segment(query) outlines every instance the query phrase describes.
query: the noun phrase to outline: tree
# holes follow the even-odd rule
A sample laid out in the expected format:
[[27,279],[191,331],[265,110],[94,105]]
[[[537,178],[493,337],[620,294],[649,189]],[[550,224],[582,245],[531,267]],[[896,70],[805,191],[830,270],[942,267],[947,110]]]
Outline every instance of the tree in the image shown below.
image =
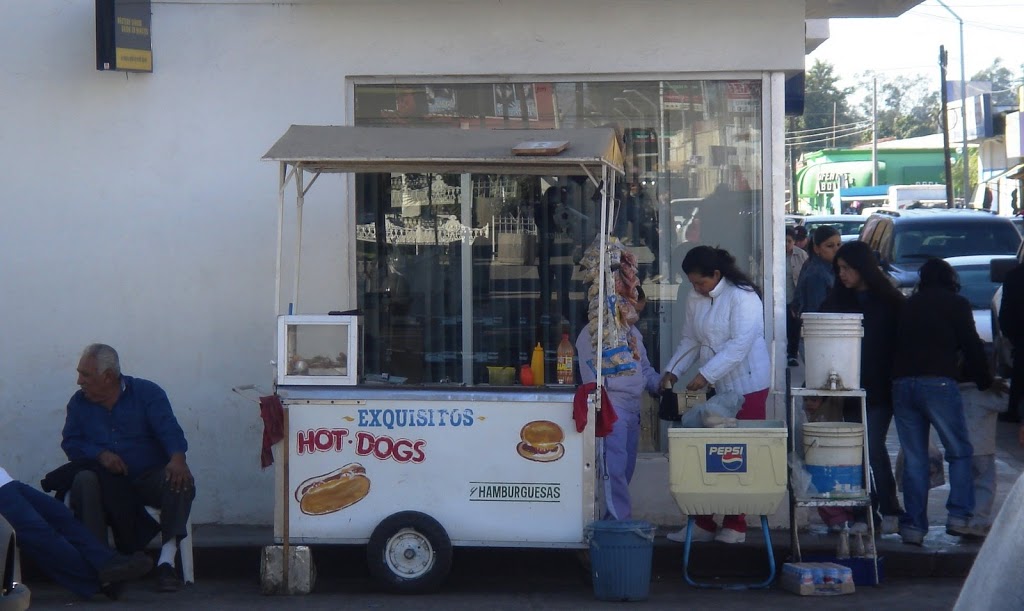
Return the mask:
[[954,193],[964,193],[965,205],[970,204],[972,195],[977,186],[978,166],[978,147],[969,149],[968,155],[969,171],[968,169],[969,181],[968,190],[962,190],[963,176],[963,155],[957,157],[952,167],[952,180]]
[[816,60],[805,76],[805,96],[804,115],[791,122],[788,141],[797,147],[797,154],[827,148],[840,148],[854,145],[861,141],[861,133],[854,124],[865,119],[851,106],[849,99],[855,88],[838,86],[840,79],[831,63]]
[[[988,68],[978,72],[971,77],[971,81],[986,81],[991,83],[992,89],[992,100],[993,106],[1017,106],[1017,86],[1021,84],[1021,77],[1015,77],[1011,70],[1003,65],[1003,60],[997,56]],[[1024,64],[1022,64],[1020,72],[1024,73]]]
[[[940,94],[937,87],[930,87],[928,79],[921,75],[915,77],[897,76],[892,78],[878,77],[878,93],[877,134],[879,139],[888,138],[902,139],[932,134],[941,132],[940,115]],[[872,106],[872,79],[876,75],[869,74],[861,80],[860,88],[869,92],[865,97],[861,105],[862,110],[870,117]]]

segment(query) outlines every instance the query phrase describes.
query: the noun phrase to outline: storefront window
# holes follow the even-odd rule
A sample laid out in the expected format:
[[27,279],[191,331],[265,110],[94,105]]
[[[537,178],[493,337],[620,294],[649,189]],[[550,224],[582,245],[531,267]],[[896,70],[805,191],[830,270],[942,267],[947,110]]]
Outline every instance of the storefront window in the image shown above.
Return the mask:
[[[548,381],[554,380],[555,350],[564,331],[573,341],[587,319],[586,289],[577,267],[580,255],[599,233],[599,216],[592,183],[585,177],[560,177],[408,174],[359,174],[356,179],[358,300],[366,318],[364,371],[419,383],[488,384],[488,367],[516,367],[527,362],[537,342],[545,349]],[[670,356],[682,330],[683,304],[690,290],[680,266],[687,251],[699,243],[726,247],[755,278],[764,278],[760,234],[762,169],[761,80],[674,81],[546,83],[365,84],[355,86],[356,125],[526,129],[614,127],[622,138],[627,159],[616,195],[618,212],[610,230],[636,253],[649,304],[639,325],[655,368]]]

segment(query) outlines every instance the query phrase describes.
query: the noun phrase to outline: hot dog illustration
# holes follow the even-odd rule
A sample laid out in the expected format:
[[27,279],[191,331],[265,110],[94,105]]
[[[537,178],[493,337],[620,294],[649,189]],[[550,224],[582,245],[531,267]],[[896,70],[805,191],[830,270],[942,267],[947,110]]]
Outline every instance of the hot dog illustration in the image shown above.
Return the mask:
[[366,469],[359,463],[350,463],[332,472],[307,479],[295,489],[295,497],[302,512],[308,515],[323,515],[338,511],[354,504],[366,497],[370,490],[370,480],[366,475]]
[[523,426],[520,433],[522,441],[517,445],[517,451],[522,457],[535,462],[549,462],[556,461],[564,455],[564,447],[561,443],[564,439],[564,434],[562,430],[556,423],[545,420],[539,420],[530,422]]

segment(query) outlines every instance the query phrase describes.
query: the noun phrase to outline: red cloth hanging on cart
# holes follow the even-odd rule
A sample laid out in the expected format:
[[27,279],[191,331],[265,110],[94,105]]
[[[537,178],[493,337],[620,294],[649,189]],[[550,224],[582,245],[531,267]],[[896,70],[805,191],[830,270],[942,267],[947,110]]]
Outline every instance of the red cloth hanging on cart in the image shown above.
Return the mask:
[[[573,418],[576,424],[576,432],[582,432],[588,422],[588,398],[596,388],[596,382],[590,382],[581,385],[577,388],[573,402]],[[602,387],[601,409],[597,410],[595,426],[595,436],[603,437],[611,433],[614,424],[618,418],[604,388]]]
[[278,394],[259,397],[260,414],[264,424],[261,455],[261,468],[265,468],[273,464],[274,460],[272,450],[272,446],[284,438],[284,410]]

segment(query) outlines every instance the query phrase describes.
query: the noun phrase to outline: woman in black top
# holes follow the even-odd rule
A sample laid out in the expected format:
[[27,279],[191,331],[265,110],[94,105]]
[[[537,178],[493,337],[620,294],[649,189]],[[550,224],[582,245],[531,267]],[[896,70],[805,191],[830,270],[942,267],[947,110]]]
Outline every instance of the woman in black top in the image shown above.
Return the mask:
[[[893,416],[892,397],[892,357],[895,347],[898,320],[905,301],[902,295],[885,276],[867,244],[858,240],[841,245],[834,258],[833,267],[838,280],[822,308],[827,312],[862,313],[864,332],[861,349],[861,385],[866,392],[869,461],[873,477],[872,504],[883,533],[897,531],[898,517],[901,513],[893,471],[886,445],[886,439]],[[862,419],[858,400],[845,409],[845,420],[858,422]]]
[[919,270],[920,281],[914,294],[909,298],[900,318],[893,373],[894,414],[900,441],[904,451],[903,491],[906,511],[901,519],[900,532],[904,543],[921,545],[928,530],[927,501],[929,486],[928,448],[929,426],[935,427],[942,442],[948,467],[950,490],[947,502],[947,533],[959,536],[983,536],[984,530],[971,523],[974,504],[972,464],[973,448],[969,441],[960,392],[956,380],[960,372],[958,357],[961,353],[965,358],[968,375],[981,391],[989,388],[994,382],[974,323],[971,304],[958,293],[959,285],[956,273],[945,260],[933,258],[925,262]]

